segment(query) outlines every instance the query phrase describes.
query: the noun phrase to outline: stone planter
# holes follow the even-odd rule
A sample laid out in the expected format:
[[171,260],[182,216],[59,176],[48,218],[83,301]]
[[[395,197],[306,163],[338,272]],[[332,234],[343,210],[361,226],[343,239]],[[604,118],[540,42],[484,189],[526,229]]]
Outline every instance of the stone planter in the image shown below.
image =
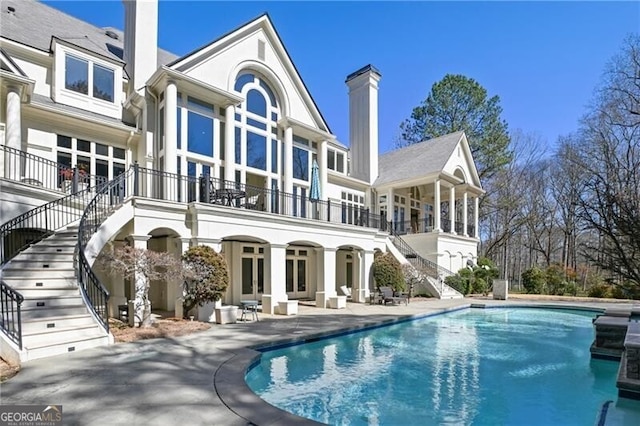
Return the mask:
[[237,323],[237,317],[238,307],[233,305],[226,305],[214,309],[215,317],[215,322],[218,324],[222,324]]

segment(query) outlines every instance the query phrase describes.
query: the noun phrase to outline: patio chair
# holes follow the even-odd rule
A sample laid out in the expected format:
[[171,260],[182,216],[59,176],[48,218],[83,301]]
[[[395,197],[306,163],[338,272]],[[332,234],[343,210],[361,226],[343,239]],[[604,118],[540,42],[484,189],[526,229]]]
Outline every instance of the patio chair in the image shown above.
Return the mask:
[[392,288],[384,286],[379,288],[381,295],[382,293],[383,302],[386,306],[387,303],[400,304],[401,300],[405,302],[405,305],[408,304],[408,300],[406,296],[395,296]]
[[344,296],[347,296],[347,300],[352,300],[352,289],[347,287],[346,285],[342,285],[340,288]]
[[258,199],[260,195],[261,194],[257,194],[246,198],[245,201],[242,206],[246,208],[247,209],[256,210],[257,208]]

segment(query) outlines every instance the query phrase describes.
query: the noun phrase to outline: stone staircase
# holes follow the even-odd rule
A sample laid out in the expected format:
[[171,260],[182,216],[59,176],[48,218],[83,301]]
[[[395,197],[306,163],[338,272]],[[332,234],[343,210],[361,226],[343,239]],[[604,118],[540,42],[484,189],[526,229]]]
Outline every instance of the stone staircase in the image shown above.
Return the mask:
[[77,226],[70,226],[35,244],[19,254],[2,269],[2,280],[24,296],[21,313],[22,323],[23,349],[20,354],[21,362],[109,344],[110,336],[98,322],[90,311],[77,284],[74,265],[74,253],[77,242]]

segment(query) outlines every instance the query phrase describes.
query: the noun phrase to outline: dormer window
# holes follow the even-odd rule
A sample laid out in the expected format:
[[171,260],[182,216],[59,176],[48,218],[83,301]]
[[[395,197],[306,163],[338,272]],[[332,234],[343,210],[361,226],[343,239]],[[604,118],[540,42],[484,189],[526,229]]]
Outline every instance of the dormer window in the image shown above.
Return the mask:
[[119,61],[87,51],[80,47],[54,37],[51,42],[54,53],[53,77],[51,86],[53,100],[58,103],[114,118],[122,118],[123,84],[123,64]]
[[65,55],[65,88],[72,91],[106,101],[113,102],[114,98],[114,70],[68,54]]

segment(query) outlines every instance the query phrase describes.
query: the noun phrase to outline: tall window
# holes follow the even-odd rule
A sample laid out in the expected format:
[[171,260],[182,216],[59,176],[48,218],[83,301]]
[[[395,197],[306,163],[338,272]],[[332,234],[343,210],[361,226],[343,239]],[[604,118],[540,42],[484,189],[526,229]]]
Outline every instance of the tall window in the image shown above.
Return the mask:
[[278,146],[280,142],[278,138],[277,123],[280,113],[275,95],[265,80],[254,72],[243,72],[237,78],[233,89],[242,94],[246,101],[237,109],[235,135],[235,163],[254,173],[277,177],[278,169]]

